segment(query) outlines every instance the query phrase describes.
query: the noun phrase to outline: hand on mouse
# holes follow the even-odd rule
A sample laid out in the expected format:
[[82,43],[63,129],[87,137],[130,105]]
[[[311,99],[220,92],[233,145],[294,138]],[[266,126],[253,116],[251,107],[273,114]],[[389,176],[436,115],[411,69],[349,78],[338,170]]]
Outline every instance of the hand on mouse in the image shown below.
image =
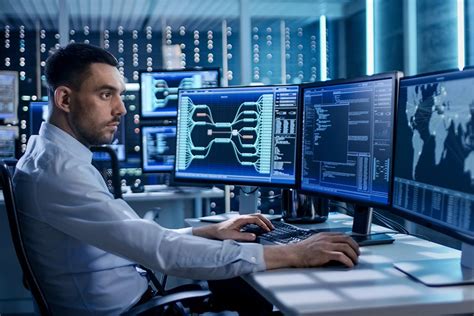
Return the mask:
[[358,244],[348,235],[340,233],[320,233],[298,243],[279,246],[266,246],[264,251],[265,261],[268,269],[287,267],[298,267],[303,268],[321,266],[331,261],[338,261],[348,267],[354,267],[358,261],[358,257],[360,253]]

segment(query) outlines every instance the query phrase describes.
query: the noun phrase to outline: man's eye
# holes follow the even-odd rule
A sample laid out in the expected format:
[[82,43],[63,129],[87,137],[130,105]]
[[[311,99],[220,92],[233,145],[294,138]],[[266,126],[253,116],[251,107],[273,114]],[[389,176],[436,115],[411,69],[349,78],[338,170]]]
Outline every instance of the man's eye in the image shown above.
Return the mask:
[[101,94],[102,98],[106,99],[110,98],[112,94],[110,93],[103,93]]

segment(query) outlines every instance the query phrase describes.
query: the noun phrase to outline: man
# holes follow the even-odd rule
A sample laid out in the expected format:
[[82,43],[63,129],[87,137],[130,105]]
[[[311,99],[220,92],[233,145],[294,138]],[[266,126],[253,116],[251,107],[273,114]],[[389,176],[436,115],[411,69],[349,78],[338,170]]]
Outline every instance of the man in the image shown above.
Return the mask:
[[121,96],[125,88],[124,81],[117,69],[117,60],[105,50],[87,44],[71,44],[47,58],[46,76],[49,87],[50,115],[48,123],[43,123],[38,136],[30,137],[25,155],[18,162],[14,180],[25,245],[35,273],[54,314],[60,315],[119,314],[137,303],[147,288],[147,278],[136,271],[137,264],[172,275],[194,279],[225,279],[252,272],[283,267],[301,267],[318,266],[334,260],[351,267],[356,264],[359,252],[357,244],[349,237],[339,234],[320,234],[298,244],[283,246],[264,246],[254,243],[238,243],[233,240],[250,241],[256,239],[254,234],[240,232],[240,228],[247,223],[255,223],[268,231],[273,228],[271,223],[262,216],[247,216],[221,223],[200,228],[176,230],[165,229],[156,223],[140,219],[125,201],[113,198],[100,175],[91,164],[92,155],[88,146],[111,142],[122,117],[126,112]]

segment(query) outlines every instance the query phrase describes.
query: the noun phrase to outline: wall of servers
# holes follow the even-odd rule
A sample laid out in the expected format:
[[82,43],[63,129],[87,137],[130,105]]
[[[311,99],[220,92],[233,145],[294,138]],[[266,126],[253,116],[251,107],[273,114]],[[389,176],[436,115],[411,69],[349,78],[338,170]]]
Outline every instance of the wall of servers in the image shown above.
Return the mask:
[[[106,48],[118,58],[120,71],[127,79],[127,92],[123,98],[128,112],[112,145],[120,159],[122,184],[140,189],[145,184],[173,184],[174,157],[176,152],[177,89],[205,86],[238,86],[241,82],[239,70],[240,56],[238,20],[227,20],[214,29],[191,29],[184,26],[165,26],[159,31],[146,26],[142,29],[130,30],[120,27],[116,29],[92,30],[87,25],[69,30],[69,40],[94,44]],[[252,81],[261,84],[297,84],[341,77],[356,77],[366,73],[365,43],[356,40],[365,30],[364,11],[351,13],[343,20],[327,20],[327,72],[321,75],[320,23],[305,24],[293,19],[252,19],[251,32],[252,52],[250,61]],[[30,136],[38,130],[41,121],[47,117],[47,102],[44,72],[45,61],[50,51],[59,47],[60,36],[58,31],[37,25],[33,30],[13,20],[1,30],[0,69],[4,72],[2,87],[14,85],[15,89],[2,89],[7,101],[10,93],[18,96],[18,104],[3,105],[5,114],[17,107],[16,113],[2,115],[1,138],[1,154],[3,158],[20,157]],[[418,33],[422,39],[417,46],[418,61],[416,73],[452,68],[456,64],[452,39],[444,26],[452,23],[454,10],[443,1],[430,2],[419,0]],[[384,1],[377,10],[380,20],[376,39],[379,44],[378,54],[385,57],[376,60],[376,70],[407,69],[402,51],[393,47],[404,46],[403,26],[385,17],[397,17],[402,20],[402,5]],[[266,213],[281,213],[281,188],[265,186],[259,189],[259,210]],[[180,55],[179,66],[192,72],[201,67],[200,73],[184,75],[185,71],[173,73],[159,71],[164,68],[163,46],[179,45]],[[231,185],[231,210],[238,210],[238,198],[242,191]],[[95,160],[107,178],[107,157],[96,154]],[[473,63],[474,41],[467,41],[466,64]],[[212,211],[224,211],[224,201],[220,199],[211,203]],[[448,13],[442,20],[434,21],[428,18],[440,10]],[[467,26],[471,23],[469,18],[474,6],[469,3],[466,8]],[[437,36],[421,36],[429,30]],[[264,117],[257,111],[258,118]],[[239,150],[233,149],[238,157]]]
[[[70,42],[84,42],[103,47],[115,55],[119,62],[119,70],[125,76],[127,83],[127,91],[123,99],[128,112],[124,120],[113,145],[119,157],[123,184],[139,188],[145,184],[171,183],[169,168],[142,171],[142,127],[156,123],[164,126],[176,124],[176,91],[190,83],[192,79],[176,82],[177,78],[166,77],[161,80],[164,90],[172,95],[160,97],[165,106],[175,110],[163,111],[157,116],[147,114],[147,109],[140,110],[140,86],[142,72],[153,72],[164,68],[162,45],[179,45],[180,53],[180,67],[192,70],[198,68],[221,70],[209,85],[239,85],[241,80],[239,74],[239,32],[235,31],[238,21],[225,21],[222,28],[205,30],[188,29],[184,26],[172,29],[170,25],[158,32],[148,27],[142,30],[126,30],[121,27],[113,30],[93,31],[86,26],[77,30],[71,29],[69,33]],[[19,127],[4,127],[2,144],[2,157],[20,157],[24,151],[28,138],[37,132],[41,123],[47,116],[47,93],[44,72],[45,61],[50,51],[59,47],[60,36],[58,31],[43,29],[30,30],[23,25],[12,24],[4,27],[0,34],[3,43],[0,53],[1,69],[16,72],[9,80],[16,81],[16,89],[10,93],[18,95],[18,113],[5,121],[5,125],[15,125]],[[282,72],[273,66],[281,60],[281,46],[284,40],[286,66],[285,80],[298,83],[318,80],[317,66],[319,62],[316,52],[316,35],[318,31],[318,23],[301,27],[297,23],[289,20],[284,25],[278,20],[252,24],[252,81],[269,84],[282,81]],[[263,189],[262,198],[264,211],[278,212],[280,207],[279,190]],[[95,161],[99,166],[103,165],[103,175],[108,174],[106,157],[95,153]],[[149,85],[150,90],[142,97],[160,98],[157,94],[161,93]],[[163,135],[160,145],[173,147],[174,138],[166,139]],[[223,205],[223,200],[216,200],[210,205],[219,210]],[[329,23],[330,32],[337,26]],[[230,194],[234,196],[239,195],[239,190]],[[221,69],[225,58],[226,69]],[[100,160],[106,160],[101,165]],[[282,38],[282,24],[284,37]]]

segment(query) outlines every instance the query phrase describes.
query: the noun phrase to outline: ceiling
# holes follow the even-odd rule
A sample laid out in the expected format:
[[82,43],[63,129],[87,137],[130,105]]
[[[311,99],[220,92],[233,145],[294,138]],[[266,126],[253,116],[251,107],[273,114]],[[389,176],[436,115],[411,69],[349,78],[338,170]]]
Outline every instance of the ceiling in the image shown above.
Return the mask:
[[26,29],[33,29],[40,28],[50,30],[58,29],[60,15],[69,15],[69,26],[73,29],[81,29],[86,25],[92,30],[115,29],[121,26],[126,30],[141,30],[148,26],[155,30],[161,30],[165,24],[176,28],[184,24],[188,29],[196,28],[205,29],[219,27],[224,19],[230,21],[238,21],[240,14],[240,3],[246,3],[250,17],[264,19],[268,18],[295,21],[301,25],[317,21],[320,15],[325,14],[329,18],[338,19],[352,12],[363,8],[364,0],[0,0],[0,26],[9,25],[13,26],[24,25]]

